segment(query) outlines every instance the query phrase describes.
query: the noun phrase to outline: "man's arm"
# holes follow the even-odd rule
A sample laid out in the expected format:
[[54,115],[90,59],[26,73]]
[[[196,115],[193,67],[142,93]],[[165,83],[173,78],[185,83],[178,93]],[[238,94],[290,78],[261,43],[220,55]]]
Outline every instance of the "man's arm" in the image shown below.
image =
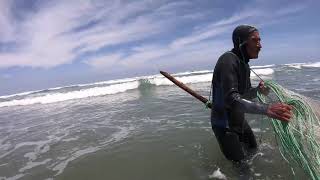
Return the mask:
[[267,115],[268,109],[269,104],[264,104],[256,102],[252,102],[252,101],[241,98],[239,93],[234,93],[231,95],[233,100],[232,108],[236,108],[238,111],[246,113],[257,114],[263,114]]
[[[268,106],[269,105],[259,103],[244,99],[240,94],[238,90],[238,67],[237,60],[235,60],[233,56],[224,55],[219,68],[221,68],[220,71],[220,81],[222,85],[224,96],[225,101],[228,108],[236,108],[236,110],[242,112],[246,113],[261,114],[267,114]],[[256,93],[256,90],[253,89],[251,93]]]
[[252,88],[254,87],[250,87],[249,91],[245,93],[242,97],[245,99],[249,99],[249,100],[253,99],[257,97],[258,87]]
[[[227,108],[237,108],[235,109],[241,112],[256,114],[264,114],[271,118],[276,119],[283,121],[288,122],[292,116],[291,109],[292,111],[292,107],[286,104],[282,103],[278,103],[267,105],[268,104],[257,103],[244,99],[240,95],[238,91],[238,86],[237,67],[236,61],[227,58],[231,57],[222,57],[227,59],[220,64],[221,72],[220,82],[222,83],[222,87],[224,92],[224,97],[226,104]],[[264,83],[259,83],[262,84]]]

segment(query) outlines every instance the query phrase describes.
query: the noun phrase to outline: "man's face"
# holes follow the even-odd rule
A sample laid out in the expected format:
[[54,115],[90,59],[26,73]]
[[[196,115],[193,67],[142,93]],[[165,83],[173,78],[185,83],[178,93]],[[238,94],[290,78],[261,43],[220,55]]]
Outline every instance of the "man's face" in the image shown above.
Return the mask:
[[260,37],[259,32],[255,31],[256,32],[251,33],[248,38],[247,42],[246,47],[247,52],[250,59],[254,59],[258,58],[258,54],[259,54],[261,48],[262,48],[261,44],[261,40]]

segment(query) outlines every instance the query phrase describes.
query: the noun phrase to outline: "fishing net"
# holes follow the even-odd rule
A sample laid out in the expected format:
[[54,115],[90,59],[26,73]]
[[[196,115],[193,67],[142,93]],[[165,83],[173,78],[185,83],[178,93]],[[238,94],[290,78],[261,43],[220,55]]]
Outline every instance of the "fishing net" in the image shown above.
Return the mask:
[[310,179],[320,180],[320,107],[320,103],[302,95],[289,91],[273,81],[269,80],[270,81],[265,81],[265,85],[271,89],[268,96],[258,93],[258,97],[259,101],[266,103],[283,102],[292,106],[293,108],[292,112],[293,114],[290,123],[288,123],[273,119],[270,121],[275,133],[276,139],[278,143],[281,155],[290,165],[294,164],[298,166],[290,166],[294,169],[300,167],[304,170],[304,172],[310,176]]

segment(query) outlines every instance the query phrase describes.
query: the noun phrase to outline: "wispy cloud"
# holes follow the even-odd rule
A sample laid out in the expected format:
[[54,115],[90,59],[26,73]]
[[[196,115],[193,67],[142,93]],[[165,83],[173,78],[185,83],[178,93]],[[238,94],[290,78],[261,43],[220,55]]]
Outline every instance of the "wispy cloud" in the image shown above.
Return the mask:
[[106,70],[104,69],[110,67],[118,69],[133,69],[150,68],[157,69],[172,66],[185,65],[196,62],[200,63],[209,62],[213,62],[217,59],[218,55],[224,51],[229,48],[228,43],[221,41],[213,42],[215,41],[206,41],[195,44],[189,44],[179,48],[171,47],[168,45],[157,45],[151,44],[139,47],[135,47],[131,49],[133,53],[126,55],[126,51],[123,51],[115,53],[111,53],[107,55],[103,56],[92,57],[92,59],[88,59],[86,62],[97,69]]
[[43,67],[51,67],[71,62],[76,56],[71,52],[76,44],[77,43],[69,39],[69,37],[62,34],[70,30],[77,25],[73,20],[76,16],[75,14],[81,13],[81,10],[86,6],[76,6],[70,3],[63,4],[56,4],[51,7],[44,7],[39,11],[32,14],[24,21],[11,25],[12,29],[16,29],[15,36],[11,40],[17,44],[18,46],[15,51],[8,53],[4,53],[0,54],[0,67],[20,66]]
[[[304,8],[298,5],[294,5],[282,9],[278,9],[276,14],[269,13],[262,7],[253,9],[246,7],[243,11],[234,13],[234,14],[226,18],[205,25],[200,28],[196,28],[188,35],[177,37],[170,42],[161,45],[149,44],[144,45],[142,49],[138,47],[139,51],[131,51],[131,54],[127,55],[127,51],[119,51],[115,54],[107,54],[105,57],[101,56],[97,58],[101,64],[100,65],[104,63],[109,66],[111,62],[118,67],[125,69],[147,67],[162,67],[166,65],[166,63],[170,63],[171,66],[192,63],[208,62],[217,59],[218,55],[224,51],[232,47],[228,42],[219,40],[212,39],[226,33],[230,34],[230,33],[235,26],[240,23],[250,22],[254,22],[258,25],[268,24],[268,22],[262,22],[266,19],[274,20],[273,23],[279,22],[279,17],[283,18],[284,17],[300,11]],[[91,63],[90,59],[86,62],[94,67],[98,68],[95,63]],[[95,57],[92,57],[92,62],[96,62]]]
[[[119,45],[145,39],[156,35],[166,30],[175,23],[176,19],[163,18],[168,16],[168,12],[172,12],[174,7],[183,6],[187,3],[174,3],[164,4],[158,3],[154,4],[146,0],[144,1],[132,2],[112,1],[105,3],[101,1],[57,1],[46,6],[41,7],[39,11],[31,13],[31,15],[23,21],[16,24],[10,22],[15,22],[9,10],[11,4],[6,1],[2,1],[1,8],[1,28],[3,37],[1,41],[4,47],[8,41],[12,41],[18,45],[14,52],[5,52],[0,54],[0,67],[21,66],[40,67],[44,67],[48,68],[71,62],[87,53],[92,52],[94,53],[108,46]],[[149,9],[154,6],[157,8],[156,14]]]
[[289,6],[285,8],[279,10],[275,12],[275,15],[280,16],[284,16],[297,13],[305,9],[306,7],[307,9],[307,5],[305,4],[294,4],[293,6]]
[[14,31],[15,31],[12,19],[13,19],[10,12],[11,1],[0,1],[0,38],[0,42],[7,42],[13,39],[14,37]]
[[121,53],[114,53],[112,54],[100,56],[95,56],[94,58],[84,61],[84,62],[97,69],[101,70],[105,70],[107,68],[111,68],[115,66],[117,66],[117,64],[120,64],[123,56]]
[[[9,51],[0,51],[0,68],[5,68],[15,66],[49,68],[72,63],[78,59],[82,59],[88,65],[98,69],[104,68],[119,67],[127,69],[148,64],[161,66],[161,63],[167,63],[166,59],[174,59],[180,62],[189,59],[197,60],[201,58],[210,59],[203,56],[212,55],[211,51],[216,48],[219,52],[228,47],[228,43],[224,44],[226,41],[217,38],[230,33],[236,24],[249,22],[261,25],[266,24],[265,19],[272,20],[302,11],[307,5],[294,4],[288,7],[279,7],[272,14],[258,2],[253,10],[250,5],[246,6],[238,12],[228,12],[224,13],[225,18],[198,26],[197,20],[205,18],[206,11],[193,11],[191,7],[195,6],[195,2],[185,1],[178,1],[172,2],[164,0],[158,1],[143,0],[139,1],[123,1],[119,0],[111,1],[75,1],[55,1],[41,5],[37,11],[28,12],[23,20],[16,20],[10,10],[14,5],[13,1],[0,1],[0,48],[5,49],[11,43],[16,45]],[[175,36],[172,32],[178,32],[182,31]],[[210,55],[202,55],[206,53]]]

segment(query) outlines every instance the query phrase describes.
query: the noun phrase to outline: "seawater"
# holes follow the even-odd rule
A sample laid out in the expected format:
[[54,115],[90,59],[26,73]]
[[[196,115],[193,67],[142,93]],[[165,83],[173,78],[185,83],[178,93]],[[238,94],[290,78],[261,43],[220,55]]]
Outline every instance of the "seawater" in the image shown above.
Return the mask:
[[[211,129],[210,120],[210,111],[201,103],[171,83],[160,75],[156,75],[68,86],[4,96],[0,96],[0,179],[140,179],[184,179],[214,179],[219,177],[229,179],[305,179],[309,178],[300,171],[292,173],[290,165],[284,160],[279,152],[272,129],[266,118],[261,115],[246,115],[248,121],[254,131],[259,143],[259,151],[245,167],[240,167],[225,159],[221,152]],[[257,66],[252,69],[264,79],[272,79],[286,88],[316,100],[320,100],[320,70],[317,63],[309,64],[298,64]],[[179,73],[173,75],[204,96],[209,97],[212,71],[205,70]],[[252,73],[252,84],[257,86],[259,79]]]

